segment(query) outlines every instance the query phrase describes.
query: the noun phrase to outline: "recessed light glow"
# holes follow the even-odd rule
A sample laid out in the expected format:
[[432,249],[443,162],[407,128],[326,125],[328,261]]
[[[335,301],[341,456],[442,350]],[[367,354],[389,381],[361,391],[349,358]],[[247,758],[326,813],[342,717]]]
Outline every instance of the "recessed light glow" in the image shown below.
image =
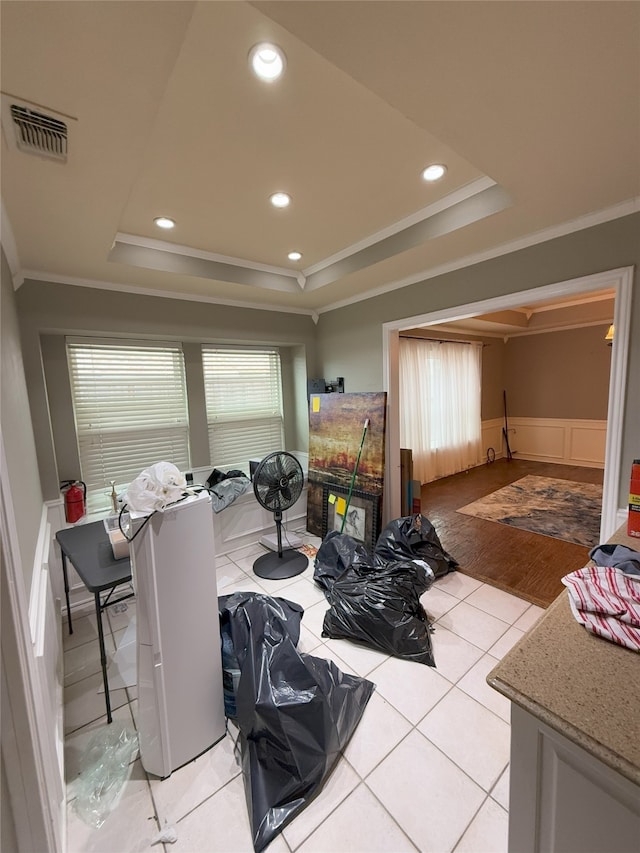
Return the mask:
[[161,217],[154,218],[154,223],[159,227],[165,229],[170,229],[174,228],[176,223],[173,219],[166,217]]
[[273,81],[280,77],[285,69],[286,61],[285,55],[281,49],[275,45],[270,43],[259,43],[252,48],[249,54],[249,60],[251,68],[259,78],[269,82]]
[[436,181],[443,177],[447,170],[445,165],[440,164],[433,164],[424,169],[422,176],[425,181]]
[[297,251],[293,251],[288,254],[288,259],[292,261],[298,261],[302,258],[302,254]]
[[279,208],[286,208],[290,204],[291,200],[289,195],[283,192],[277,192],[270,196],[270,201],[273,206]]

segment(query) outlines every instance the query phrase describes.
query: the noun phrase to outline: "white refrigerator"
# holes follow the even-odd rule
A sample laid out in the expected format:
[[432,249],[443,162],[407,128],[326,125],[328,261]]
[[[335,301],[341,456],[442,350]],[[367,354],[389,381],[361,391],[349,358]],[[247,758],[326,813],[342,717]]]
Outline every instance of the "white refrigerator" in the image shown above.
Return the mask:
[[133,539],[130,548],[133,580],[137,602],[138,731],[142,764],[146,771],[164,778],[208,749],[225,735],[226,725],[224,710],[212,508],[209,494],[203,491],[149,517],[131,515]]

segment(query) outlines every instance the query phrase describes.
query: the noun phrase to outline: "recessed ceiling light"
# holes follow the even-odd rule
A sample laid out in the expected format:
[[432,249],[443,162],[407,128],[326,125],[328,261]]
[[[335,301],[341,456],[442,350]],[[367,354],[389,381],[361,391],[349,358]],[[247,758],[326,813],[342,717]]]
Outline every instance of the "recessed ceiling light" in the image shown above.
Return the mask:
[[256,75],[261,79],[270,82],[275,80],[281,76],[286,66],[286,57],[282,50],[274,44],[265,42],[257,44],[252,48],[249,54],[249,60],[250,66]]
[[445,165],[440,164],[433,164],[424,169],[422,176],[425,181],[436,181],[443,177],[447,170]]
[[297,251],[293,251],[288,254],[288,259],[292,261],[298,261],[302,258],[302,254]]
[[270,196],[270,201],[273,206],[279,208],[286,208],[290,204],[291,200],[289,195],[283,192],[277,192]]
[[173,219],[166,217],[161,216],[154,219],[154,223],[159,227],[165,229],[170,229],[174,228],[176,223]]

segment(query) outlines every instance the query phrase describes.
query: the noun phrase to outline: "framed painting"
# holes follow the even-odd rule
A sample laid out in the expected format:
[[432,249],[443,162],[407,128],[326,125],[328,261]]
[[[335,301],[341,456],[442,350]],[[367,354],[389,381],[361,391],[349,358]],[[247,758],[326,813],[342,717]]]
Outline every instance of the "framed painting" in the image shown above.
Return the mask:
[[[354,488],[372,494],[383,494],[385,447],[386,413],[387,403],[386,392],[360,392],[356,393],[337,393],[311,394],[309,402],[309,453],[307,509],[307,531],[316,535],[321,536],[323,507],[323,483],[340,483],[349,485],[361,449]],[[369,424],[363,442],[363,431],[365,422]]]
[[337,530],[344,533],[364,544],[369,554],[372,555],[379,535],[381,506],[382,495],[354,489],[347,506],[349,491],[348,487],[337,484],[323,483],[322,516],[322,539],[331,531]]

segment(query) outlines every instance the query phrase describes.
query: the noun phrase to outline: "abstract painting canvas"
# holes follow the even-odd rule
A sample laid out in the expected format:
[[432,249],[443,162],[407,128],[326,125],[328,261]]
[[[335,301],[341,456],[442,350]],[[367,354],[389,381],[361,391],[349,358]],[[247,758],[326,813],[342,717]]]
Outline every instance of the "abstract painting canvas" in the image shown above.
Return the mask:
[[[360,393],[335,393],[311,395],[309,403],[309,458],[307,516],[307,531],[322,537],[323,505],[323,485],[331,483],[349,487],[360,451],[354,489],[382,496],[384,480],[386,413],[386,392],[364,392]],[[365,433],[364,429],[367,418],[369,422]]]

